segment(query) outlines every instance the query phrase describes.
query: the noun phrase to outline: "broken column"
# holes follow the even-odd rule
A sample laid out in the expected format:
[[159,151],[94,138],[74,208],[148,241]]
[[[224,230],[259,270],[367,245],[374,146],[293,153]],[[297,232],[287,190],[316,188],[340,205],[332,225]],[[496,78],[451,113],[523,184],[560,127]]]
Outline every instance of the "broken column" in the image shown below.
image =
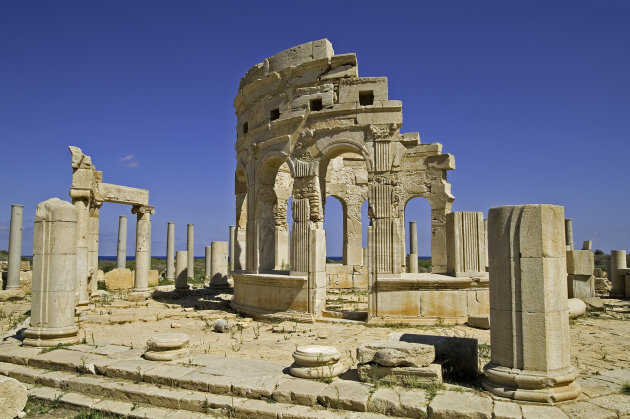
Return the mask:
[[175,289],[180,290],[188,290],[189,288],[187,281],[187,259],[188,261],[187,251],[176,251],[175,272]]
[[571,251],[566,251],[568,296],[570,298],[586,299],[595,297],[594,276],[594,253],[590,250],[573,250]]
[[572,219],[565,219],[565,225],[566,247],[566,251],[570,251],[574,250],[573,229],[572,231]]
[[223,286],[228,285],[228,266],[227,261],[228,243],[223,241],[211,242],[211,256],[210,285],[215,286]]
[[485,276],[486,254],[485,231],[483,212],[453,212],[446,215],[447,253],[447,271],[449,275],[460,277],[466,276],[471,277]]
[[78,327],[75,323],[75,286],[77,247],[77,209],[71,204],[56,198],[52,198],[39,204],[36,210],[33,245],[33,271],[30,327],[25,331],[23,345],[34,346],[55,346],[59,344],[68,344],[79,343]]
[[23,224],[22,225],[23,213],[23,205],[13,204],[11,210],[11,219],[10,224],[7,275],[6,289],[15,289],[19,288],[21,253],[21,248]]
[[167,231],[167,238],[166,261],[166,274],[165,276],[167,280],[174,280],[175,277],[174,272],[174,259],[175,255],[174,246],[175,239],[174,222],[168,222]]
[[235,226],[229,226],[229,259],[228,257],[229,270],[230,272],[234,271],[234,266],[235,248],[236,230]]
[[118,232],[117,253],[117,269],[122,269],[126,268],[126,256],[127,234],[127,216],[119,216],[119,228]]
[[409,273],[418,273],[418,249],[417,230],[417,226],[415,221],[411,221],[409,224],[409,244],[410,252],[408,256],[407,265],[407,269]]
[[627,269],[626,250],[611,250],[610,269],[608,276],[611,282],[612,286],[610,290],[610,297],[623,298],[625,294],[625,273],[620,272],[621,269]]
[[187,264],[187,278],[194,279],[194,228],[193,224],[188,224],[187,229],[187,259],[188,257]]
[[569,323],[567,304],[566,270],[564,224],[564,207],[551,205],[498,206],[490,209],[488,218],[490,269],[491,362],[484,367],[487,378],[482,382],[485,389],[499,396],[524,401],[544,403],[554,403],[576,398],[580,392],[580,386],[573,381],[577,378],[577,372],[570,364]]
[[148,293],[149,289],[148,284],[148,276],[150,267],[151,247],[151,224],[150,215],[154,213],[154,206],[133,206],[132,213],[137,213],[136,236],[135,269],[134,287],[133,289],[134,293]]

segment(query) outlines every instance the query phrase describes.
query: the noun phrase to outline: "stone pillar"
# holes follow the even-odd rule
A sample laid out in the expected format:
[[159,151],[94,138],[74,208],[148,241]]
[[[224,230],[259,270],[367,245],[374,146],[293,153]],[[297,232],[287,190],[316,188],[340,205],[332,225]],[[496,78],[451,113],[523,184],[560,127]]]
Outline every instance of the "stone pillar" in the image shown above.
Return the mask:
[[73,198],[72,202],[77,210],[77,242],[76,261],[77,265],[76,272],[76,284],[75,289],[77,301],[76,305],[78,309],[85,309],[89,303],[88,284],[89,265],[88,264],[88,246],[89,224],[89,205],[90,191],[71,189],[70,196]]
[[188,224],[187,229],[187,256],[188,258],[187,263],[187,278],[194,279],[194,228],[193,224]]
[[211,269],[212,271],[211,265],[212,267],[211,258],[211,246],[205,246],[205,280],[210,280],[211,278]]
[[554,403],[576,398],[580,393],[580,386],[573,381],[577,378],[577,372],[570,363],[569,327],[564,230],[564,207],[551,205],[500,206],[490,209],[488,218],[490,265],[490,284],[491,361],[484,368],[487,378],[482,382],[485,389],[501,397],[540,403]]
[[135,275],[133,293],[148,293],[149,289],[148,284],[148,273],[150,268],[151,246],[151,224],[150,215],[154,213],[154,208],[151,206],[134,206],[131,213],[137,213],[136,236],[135,267]]
[[74,205],[56,198],[52,198],[39,204],[36,210],[34,232],[32,293],[30,326],[25,332],[24,346],[55,346],[59,344],[73,344],[79,342],[78,327],[75,323],[75,288],[77,244],[77,225],[78,211]]
[[211,243],[210,282],[210,286],[223,286],[228,285],[228,265],[227,261],[228,243],[223,241],[216,241]]
[[369,205],[372,215],[371,221],[373,226],[373,233],[374,237],[373,242],[375,249],[371,250],[373,257],[373,268],[374,274],[387,273],[401,273],[402,267],[400,229],[399,214],[394,214],[392,201],[394,190],[392,185],[378,183],[369,185],[369,194],[368,199]]
[[623,298],[625,294],[625,273],[618,272],[621,269],[626,269],[627,265],[626,250],[611,250],[610,269],[608,276],[611,282],[610,296],[612,297]]
[[407,265],[407,269],[409,273],[418,273],[418,249],[417,230],[417,226],[416,222],[412,221],[409,224],[409,247],[410,251],[408,255]]
[[229,270],[230,274],[233,270],[234,272],[235,262],[235,249],[236,231],[236,227],[234,226],[229,226],[229,255],[228,262]]
[[361,213],[361,207],[364,200],[364,196],[358,195],[354,196],[348,194],[343,201],[342,199],[343,217],[343,264],[351,266],[360,266],[362,263],[362,236]]
[[485,276],[486,254],[486,249],[483,212],[452,212],[447,215],[447,224],[446,228],[447,238],[447,274],[458,277],[472,277]]
[[126,269],[126,257],[127,235],[127,216],[119,216],[119,228],[118,232],[117,253],[117,269]]
[[565,219],[565,227],[566,247],[566,251],[570,251],[574,250],[573,229],[572,231],[572,219]]
[[166,261],[166,280],[174,280],[175,277],[174,272],[174,259],[175,255],[174,246],[175,239],[174,222],[168,222],[167,231],[167,238]]
[[175,272],[175,288],[179,290],[188,290],[189,288],[187,281],[187,262],[188,258],[187,255],[187,251],[176,251]]
[[287,266],[289,265],[289,257],[290,253],[289,244],[289,234],[288,230],[284,227],[276,227],[275,232],[275,270],[287,270]]
[[97,282],[98,274],[98,258],[99,236],[99,222],[100,204],[90,207],[88,224],[89,228],[88,243],[88,293],[93,297],[97,295],[98,286]]
[[9,239],[9,247],[6,289],[15,289],[20,287],[20,275],[21,253],[23,222],[23,206],[21,205],[13,204],[11,210],[11,215]]

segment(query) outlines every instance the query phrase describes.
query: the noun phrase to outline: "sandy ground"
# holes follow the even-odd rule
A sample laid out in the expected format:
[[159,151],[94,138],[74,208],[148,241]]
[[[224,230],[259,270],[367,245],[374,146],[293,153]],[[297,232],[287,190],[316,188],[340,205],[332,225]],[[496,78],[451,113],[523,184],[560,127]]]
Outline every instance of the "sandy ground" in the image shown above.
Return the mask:
[[[165,298],[136,302],[125,301],[125,293],[113,294],[97,299],[91,310],[82,314],[80,336],[85,343],[100,345],[108,343],[127,345],[136,349],[145,347],[148,339],[158,333],[186,333],[190,338],[190,345],[193,353],[271,360],[291,364],[293,351],[297,345],[319,344],[336,346],[348,362],[355,363],[356,347],[362,343],[385,339],[388,333],[399,332],[477,338],[480,345],[480,367],[489,360],[489,331],[460,326],[419,326],[371,327],[359,322],[325,323],[306,324],[288,321],[277,323],[261,322],[239,316],[228,306],[232,294],[207,291],[183,298]],[[599,371],[630,367],[630,315],[622,309],[584,316],[571,322],[571,357],[573,363],[584,377]],[[0,327],[3,333],[19,319],[23,319],[30,307],[28,302],[0,302]],[[230,333],[216,333],[212,328],[214,321],[221,318],[228,320],[232,328]]]

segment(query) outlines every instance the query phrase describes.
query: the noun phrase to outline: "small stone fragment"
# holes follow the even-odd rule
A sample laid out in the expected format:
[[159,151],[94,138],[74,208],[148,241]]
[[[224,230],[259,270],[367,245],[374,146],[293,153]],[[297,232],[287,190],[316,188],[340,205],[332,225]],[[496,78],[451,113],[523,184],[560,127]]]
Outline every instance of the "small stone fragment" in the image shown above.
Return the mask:
[[230,328],[228,323],[226,320],[222,319],[218,319],[214,322],[213,327],[213,331],[221,333],[225,333],[229,332]]
[[430,345],[412,343],[397,341],[384,341],[380,342],[373,342],[360,345],[357,349],[357,359],[359,363],[368,363],[373,362],[380,365],[392,367],[399,366],[422,367],[429,365],[435,360],[435,348]]
[[173,322],[171,324],[171,328],[181,328],[181,325],[179,323]]

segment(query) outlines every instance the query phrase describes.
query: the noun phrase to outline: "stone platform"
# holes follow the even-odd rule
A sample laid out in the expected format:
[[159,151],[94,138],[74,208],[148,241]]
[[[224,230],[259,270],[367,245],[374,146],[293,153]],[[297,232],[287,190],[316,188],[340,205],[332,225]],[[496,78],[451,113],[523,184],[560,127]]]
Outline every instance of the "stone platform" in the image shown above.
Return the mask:
[[15,343],[2,343],[0,347],[0,374],[18,379],[29,387],[29,397],[50,400],[58,399],[61,403],[130,417],[169,418],[199,417],[330,418],[342,417],[381,418],[390,416],[432,418],[460,416],[485,418],[496,417],[584,417],[603,418],[630,415],[630,405],[627,396],[619,394],[622,383],[630,381],[630,370],[615,370],[578,380],[585,393],[579,401],[552,406],[522,405],[489,396],[463,387],[447,385],[432,398],[432,394],[421,389],[407,389],[400,387],[377,387],[355,381],[351,373],[329,382],[298,379],[288,376],[288,366],[279,363],[241,358],[229,358],[222,355],[199,355],[176,362],[147,361],[140,358],[143,348],[134,349],[118,345],[75,345],[44,353],[39,348],[24,348]]

